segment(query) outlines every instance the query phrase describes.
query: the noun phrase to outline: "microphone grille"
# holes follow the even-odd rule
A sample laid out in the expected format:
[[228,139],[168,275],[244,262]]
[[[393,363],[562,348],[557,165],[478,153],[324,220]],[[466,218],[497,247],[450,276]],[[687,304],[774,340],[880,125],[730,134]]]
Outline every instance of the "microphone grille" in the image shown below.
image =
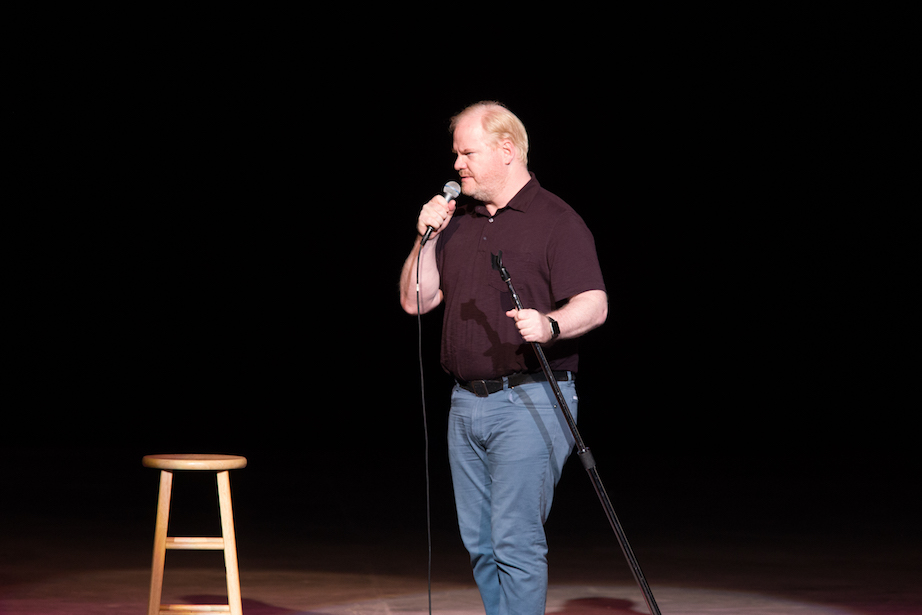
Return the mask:
[[456,199],[461,195],[461,190],[460,186],[457,182],[453,181],[449,181],[444,185],[443,190],[444,194],[450,197],[449,201],[452,199]]

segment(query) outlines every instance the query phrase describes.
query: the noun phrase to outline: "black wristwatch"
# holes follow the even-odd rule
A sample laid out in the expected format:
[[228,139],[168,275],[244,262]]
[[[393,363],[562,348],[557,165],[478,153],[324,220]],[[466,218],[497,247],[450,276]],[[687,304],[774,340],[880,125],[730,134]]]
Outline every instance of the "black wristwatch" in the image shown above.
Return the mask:
[[552,318],[548,315],[548,319],[550,323],[552,332],[552,340],[557,338],[560,334],[559,324]]

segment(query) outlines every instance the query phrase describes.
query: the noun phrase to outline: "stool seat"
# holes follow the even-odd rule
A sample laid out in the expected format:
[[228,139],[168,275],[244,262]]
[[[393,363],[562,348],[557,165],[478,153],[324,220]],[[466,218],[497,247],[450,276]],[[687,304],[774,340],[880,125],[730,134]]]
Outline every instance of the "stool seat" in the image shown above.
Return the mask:
[[215,454],[156,454],[144,456],[142,460],[142,466],[164,470],[202,470],[219,471],[244,468],[247,464],[247,460],[244,456]]

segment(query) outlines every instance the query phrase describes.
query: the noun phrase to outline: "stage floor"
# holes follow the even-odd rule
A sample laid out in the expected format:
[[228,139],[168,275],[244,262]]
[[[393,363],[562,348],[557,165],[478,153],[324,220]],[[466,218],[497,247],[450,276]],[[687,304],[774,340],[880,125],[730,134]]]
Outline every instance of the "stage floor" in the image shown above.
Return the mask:
[[[902,479],[882,483],[883,472],[862,476],[846,468],[830,472],[789,472],[772,481],[704,473],[698,465],[690,479],[677,464],[666,473],[654,468],[632,483],[630,472],[610,472],[616,510],[663,615],[922,615],[922,544],[917,505],[906,499]],[[249,467],[231,474],[244,612],[249,615],[423,614],[429,611],[426,500],[416,480],[395,481],[392,467],[413,467],[389,456],[390,467],[370,456],[362,467],[360,483],[317,462],[307,469],[290,458],[253,454]],[[14,451],[0,481],[0,615],[125,615],[146,613],[159,473],[142,467],[137,450],[80,454],[80,464],[70,463],[71,455]],[[618,544],[580,467],[574,467],[561,483],[547,528],[550,551],[548,613],[572,615],[641,615],[649,612]],[[457,529],[448,480],[441,465],[433,463],[432,524],[432,611],[446,615],[483,613]],[[226,603],[222,554],[215,552],[168,551],[162,603]],[[191,472],[174,481],[171,536],[217,535],[220,531],[213,475]]]
[[[662,613],[673,615],[720,614],[757,615],[922,615],[919,546],[892,540],[845,539],[838,537],[774,536],[770,541],[750,536],[716,536],[712,534],[676,538],[637,536],[631,541]],[[242,525],[238,530],[242,594],[246,615],[424,614],[429,610],[426,531],[371,532],[357,528],[314,528],[287,536]],[[0,563],[0,612],[4,615],[88,615],[145,613],[149,584],[150,532],[139,532],[137,523],[105,528],[97,524],[62,522],[44,524],[36,519],[5,528]],[[551,581],[547,613],[574,615],[637,615],[649,612],[612,535],[556,537],[551,546]],[[163,603],[207,604],[227,601],[220,553],[169,551],[167,558]],[[448,533],[434,537],[432,611],[448,615],[483,613],[460,543]]]

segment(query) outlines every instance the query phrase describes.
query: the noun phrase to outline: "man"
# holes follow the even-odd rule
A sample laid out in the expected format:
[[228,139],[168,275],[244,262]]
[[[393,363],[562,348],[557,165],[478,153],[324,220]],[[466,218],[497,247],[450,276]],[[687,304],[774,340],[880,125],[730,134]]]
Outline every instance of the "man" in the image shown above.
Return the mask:
[[[438,195],[423,206],[417,221],[418,237],[401,274],[401,304],[407,313],[428,312],[444,304],[441,363],[455,377],[449,421],[449,456],[461,534],[488,615],[544,614],[547,589],[547,545],[544,529],[555,487],[574,442],[530,342],[540,343],[575,419],[578,405],[574,379],[578,366],[576,339],[606,321],[608,302],[592,235],[580,217],[566,203],[540,186],[527,167],[528,139],[523,125],[515,115],[499,103],[485,102],[472,105],[452,119],[453,146],[463,194],[476,200],[463,206]],[[516,310],[506,285],[492,266],[492,255],[500,252],[526,310]],[[433,229],[426,245],[421,241],[429,226]]]

